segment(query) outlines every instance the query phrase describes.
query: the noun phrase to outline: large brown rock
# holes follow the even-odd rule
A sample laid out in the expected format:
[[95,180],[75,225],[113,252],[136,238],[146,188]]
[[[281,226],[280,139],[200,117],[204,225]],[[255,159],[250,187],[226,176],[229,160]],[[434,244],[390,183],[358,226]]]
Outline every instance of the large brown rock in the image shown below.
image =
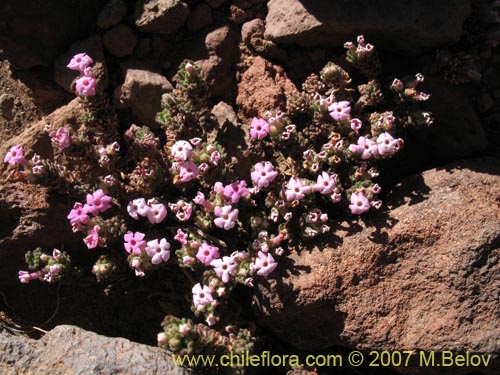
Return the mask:
[[133,67],[127,69],[125,75],[124,83],[115,90],[114,98],[118,105],[125,108],[130,108],[132,112],[140,121],[146,125],[154,125],[156,115],[161,109],[161,95],[174,89],[167,78],[160,74],[146,69],[142,69],[139,65],[137,68]]
[[107,31],[106,32],[103,37],[103,43],[106,50],[113,55],[119,57],[123,57],[131,55],[137,43],[138,39],[136,35],[132,29],[127,25],[125,24],[121,24]]
[[137,2],[135,12],[135,22],[139,29],[144,32],[165,34],[169,33],[173,33],[179,30],[185,23],[190,13],[190,8],[185,2],[176,0],[142,0]]
[[339,47],[359,34],[363,34],[380,48],[407,55],[415,55],[427,50],[446,46],[457,41],[460,37],[463,23],[470,12],[470,5],[468,0],[425,1],[417,0],[398,1],[392,0],[371,1],[353,0],[316,1],[312,0],[270,0],[268,4],[268,14],[266,18],[266,36],[277,43],[291,43],[307,46]]
[[[492,158],[483,158],[462,161],[407,178],[391,192],[387,205],[392,208],[385,213],[374,214],[363,219],[340,222],[335,233],[321,245],[296,247],[288,256],[269,283],[260,283],[255,293],[254,306],[259,321],[282,340],[300,349],[322,349],[337,345],[360,349],[397,350],[412,350],[470,352],[498,355],[500,348],[500,160]],[[481,373],[498,373],[498,367],[480,368]],[[430,373],[430,369],[424,368],[421,373]]]
[[253,61],[252,65],[243,73],[241,80],[238,86],[238,95],[235,103],[240,106],[244,114],[248,117],[256,116],[258,115],[262,116],[266,111],[275,109],[282,106],[286,101],[287,97],[299,91],[287,76],[283,68],[275,65],[266,60],[261,57],[256,57]]
[[159,375],[183,375],[188,374],[187,370],[177,366],[166,352],[158,348],[135,343],[125,339],[105,337],[86,331],[74,326],[62,325],[53,329],[41,339],[36,341],[17,336],[11,336],[0,332],[0,372],[4,375],[23,375],[40,374],[63,375],[69,374],[76,375],[98,374],[103,375],[140,375],[144,374]]
[[225,25],[215,29],[206,35],[204,43],[204,48],[209,55],[208,59],[200,60],[196,62],[202,69],[204,75],[209,88],[210,95],[214,97],[221,97],[229,99],[235,91],[236,83],[236,75],[234,66],[238,57],[238,34],[234,27]]

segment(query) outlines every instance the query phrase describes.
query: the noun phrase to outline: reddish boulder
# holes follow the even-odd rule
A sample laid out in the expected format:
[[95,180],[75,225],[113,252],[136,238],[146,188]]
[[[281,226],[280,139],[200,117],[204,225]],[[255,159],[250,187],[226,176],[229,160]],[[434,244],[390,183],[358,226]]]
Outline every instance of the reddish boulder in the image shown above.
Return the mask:
[[298,92],[297,88],[287,76],[283,68],[275,65],[260,57],[256,57],[253,61],[252,65],[243,73],[241,80],[238,86],[238,95],[235,103],[240,106],[245,116],[250,117],[259,115],[262,116],[266,111],[282,107],[286,102],[287,97]]
[[[405,179],[391,194],[387,204],[391,210],[355,220],[340,222],[334,235],[316,246],[296,246],[290,253],[273,279],[266,283],[260,283],[255,293],[254,306],[260,323],[286,342],[300,349],[314,350],[323,349],[337,345],[366,350],[410,350],[470,352],[496,355],[500,350],[500,304],[500,161],[491,157],[458,162]],[[480,370],[485,373],[498,373],[498,368],[491,367]]]

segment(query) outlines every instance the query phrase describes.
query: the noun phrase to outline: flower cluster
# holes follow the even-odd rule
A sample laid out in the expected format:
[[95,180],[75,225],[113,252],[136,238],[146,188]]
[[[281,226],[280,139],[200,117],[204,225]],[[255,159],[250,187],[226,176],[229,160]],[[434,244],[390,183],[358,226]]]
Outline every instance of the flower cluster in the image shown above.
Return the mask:
[[223,149],[216,143],[212,144],[203,143],[201,138],[196,137],[189,140],[180,140],[174,143],[171,148],[171,153],[172,165],[171,170],[174,176],[174,183],[185,183],[197,178],[201,174],[207,172],[210,168],[218,166],[219,162],[223,153]]
[[100,226],[95,224],[94,217],[108,210],[111,206],[112,198],[104,193],[103,189],[99,189],[91,194],[87,194],[85,205],[79,202],[75,202],[73,208],[70,212],[67,217],[70,222],[74,232],[81,231],[88,234],[84,239],[84,242],[89,249],[95,249],[99,244],[103,245],[105,240],[99,236]]
[[[379,63],[374,49],[361,35],[355,43],[346,44],[348,61],[361,70],[368,81],[357,82],[340,66],[330,61],[318,75],[311,75],[303,85],[303,89],[286,110],[271,108],[263,116],[249,119],[248,147],[235,146],[227,138],[226,129],[210,114],[209,97],[201,70],[191,62],[182,63],[175,79],[176,89],[162,97],[162,110],[157,117],[162,129],[132,125],[125,131],[104,139],[104,129],[90,122],[80,131],[71,133],[64,127],[49,133],[58,151],[65,150],[64,156],[73,157],[72,150],[80,148],[93,157],[96,175],[88,175],[89,181],[74,183],[69,191],[76,201],[68,216],[73,231],[83,231],[86,247],[102,252],[92,271],[102,281],[115,270],[111,249],[122,249],[117,255],[125,258],[134,274],[140,277],[165,269],[182,269],[181,278],[188,280],[184,292],[192,297],[191,311],[213,328],[229,324],[221,314],[234,289],[238,284],[250,287],[268,277],[272,278],[294,239],[309,239],[333,231],[336,220],[348,214],[357,216],[381,208],[378,161],[395,156],[404,145],[401,128],[413,125],[429,125],[432,121],[431,115],[419,109],[429,96],[416,88],[424,80],[421,74],[400,80],[379,79]],[[158,339],[160,345],[181,352],[194,344],[194,325],[186,320],[169,319]],[[3,160],[13,169],[34,172],[34,168],[46,166],[35,158],[28,162],[21,146],[13,146]],[[85,78],[92,60],[86,54],[79,54],[67,66],[79,70]],[[23,281],[39,278],[40,266],[31,274],[23,274]],[[109,210],[114,216],[105,220],[101,215]],[[387,88],[379,82],[392,82]]]
[[26,252],[26,261],[30,271],[19,271],[18,275],[20,282],[26,284],[33,280],[39,280],[43,282],[51,283],[59,281],[64,275],[70,271],[71,260],[68,254],[57,249],[54,249],[51,255],[43,253],[39,247],[35,250]]
[[74,56],[67,65],[69,69],[78,71],[80,75],[75,82],[75,90],[78,95],[88,96],[92,96],[96,94],[96,84],[97,82],[92,69],[90,66],[93,62],[91,57],[84,53],[79,53]]
[[144,276],[146,271],[150,269],[153,265],[157,265],[168,262],[170,258],[170,243],[165,238],[149,240],[147,243],[144,239],[146,234],[139,232],[135,232],[128,231],[124,236],[124,247],[126,252],[130,254],[128,259],[130,265],[135,271],[136,276]]

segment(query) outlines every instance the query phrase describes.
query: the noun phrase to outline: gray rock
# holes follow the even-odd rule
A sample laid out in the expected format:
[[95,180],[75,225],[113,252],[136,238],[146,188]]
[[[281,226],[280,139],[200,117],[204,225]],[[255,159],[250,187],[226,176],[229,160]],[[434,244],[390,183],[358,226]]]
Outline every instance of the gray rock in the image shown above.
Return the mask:
[[127,8],[124,0],[110,0],[104,7],[101,11],[98,16],[97,23],[100,28],[105,30],[117,25],[122,21],[127,12]]
[[78,72],[67,68],[66,66],[74,55],[78,53],[85,53],[93,59],[94,63],[92,66],[94,75],[97,79],[96,91],[99,93],[104,91],[109,85],[109,77],[101,39],[99,35],[95,35],[87,39],[76,42],[71,46],[68,52],[58,57],[54,64],[54,78],[57,83],[67,91],[73,93],[75,92],[73,82],[79,76]]
[[[413,350],[436,351],[448,350],[459,353],[468,351],[492,356],[491,365],[475,369],[482,374],[498,374],[500,367],[498,354],[500,350],[500,272],[500,204],[500,159],[482,158],[460,161],[410,177],[394,189],[385,205],[392,208],[386,212],[366,216],[360,220],[338,221],[337,231],[321,243],[298,246],[291,250],[269,283],[258,283],[254,306],[259,322],[281,339],[299,349],[316,350],[338,345],[365,350]],[[420,374],[445,373],[444,368],[424,368]],[[456,367],[447,369],[454,374],[471,373],[458,371]],[[407,374],[409,369],[401,368],[401,372]]]
[[187,375],[188,371],[175,365],[169,355],[163,350],[157,348],[135,343],[122,338],[111,338],[102,336],[86,331],[74,326],[63,325],[55,328],[39,340],[33,340],[22,337],[0,333],[0,372],[5,375],[24,375],[39,374],[64,375],[68,374],[77,375],[141,375],[145,374],[158,375]]
[[126,70],[124,83],[116,89],[114,95],[115,103],[124,108],[130,108],[132,112],[143,124],[151,126],[155,125],[155,120],[156,114],[162,109],[160,104],[162,94],[174,90],[169,81],[161,74],[137,67],[138,68],[129,68]]
[[128,26],[124,24],[120,24],[106,32],[103,37],[103,43],[105,48],[113,55],[119,57],[123,57],[128,56],[132,54],[137,43],[138,39],[136,35],[132,29]]
[[189,17],[187,21],[187,27],[191,32],[195,32],[213,23],[212,11],[210,6],[205,3],[200,3],[194,8]]
[[270,0],[268,4],[268,14],[266,18],[266,37],[278,43],[291,43],[307,46],[339,47],[359,34],[364,34],[367,39],[379,48],[406,55],[417,55],[424,51],[449,45],[460,38],[463,23],[470,12],[470,5],[468,0],[423,1],[419,0],[396,1],[390,0],[373,1],[355,0],[335,0],[326,2],[311,0]]
[[189,6],[184,2],[176,0],[142,0],[137,3],[135,11],[135,22],[141,31],[145,32],[165,34],[176,32],[184,25],[190,13]]

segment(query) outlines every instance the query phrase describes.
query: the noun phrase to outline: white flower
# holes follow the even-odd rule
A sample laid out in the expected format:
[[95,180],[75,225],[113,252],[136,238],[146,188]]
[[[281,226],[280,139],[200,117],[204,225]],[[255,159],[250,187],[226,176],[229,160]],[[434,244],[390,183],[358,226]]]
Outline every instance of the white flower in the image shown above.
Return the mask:
[[232,209],[232,205],[227,205],[222,207],[218,206],[215,207],[214,212],[217,217],[214,220],[215,225],[220,228],[227,230],[231,229],[235,226],[239,211],[236,209]]
[[230,276],[234,274],[236,270],[237,266],[233,257],[225,256],[221,259],[216,259],[211,261],[210,265],[214,267],[214,270],[219,278],[225,283],[229,282]]
[[173,145],[171,149],[171,153],[176,161],[186,161],[189,157],[193,148],[189,142],[183,140],[179,140],[181,141],[178,141]]
[[277,266],[278,265],[270,253],[264,254],[263,252],[259,251],[258,256],[255,260],[253,266],[253,270],[259,275],[267,277]]
[[147,254],[151,259],[151,264],[159,264],[162,262],[167,262],[170,258],[170,244],[164,237],[159,241],[157,239],[147,242],[147,246],[146,246],[145,250]]
[[146,216],[147,214],[148,208],[149,208],[144,198],[139,198],[130,202],[127,206],[127,211],[131,217],[135,219],[136,220],[138,220],[138,215],[142,216]]
[[205,285],[202,287],[200,283],[198,283],[192,288],[193,298],[193,302],[195,307],[202,306],[209,304],[210,304],[214,301],[212,295],[212,290],[209,286]]

